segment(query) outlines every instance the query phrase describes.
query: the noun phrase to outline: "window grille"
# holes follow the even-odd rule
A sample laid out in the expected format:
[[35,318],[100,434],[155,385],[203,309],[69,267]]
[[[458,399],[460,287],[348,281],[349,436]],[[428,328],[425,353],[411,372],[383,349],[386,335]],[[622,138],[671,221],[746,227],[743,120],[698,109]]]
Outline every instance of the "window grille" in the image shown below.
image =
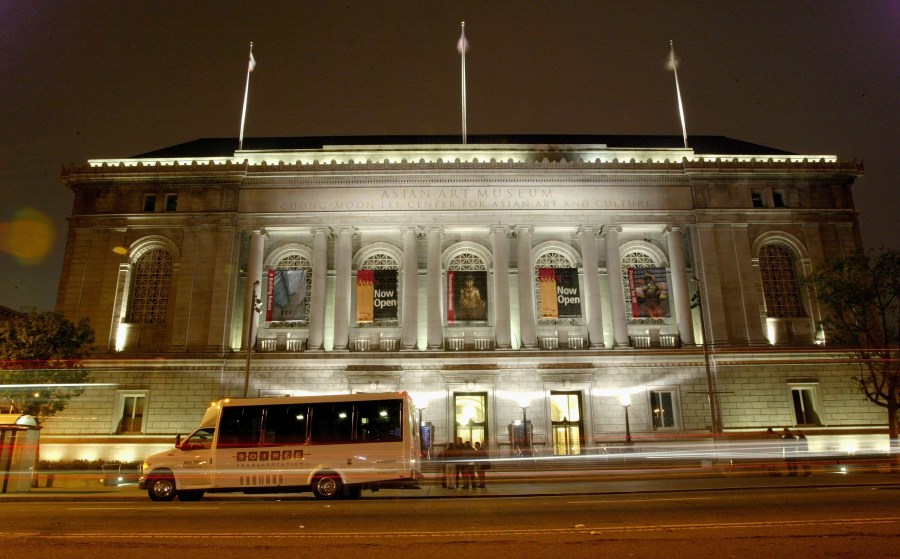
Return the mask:
[[477,255],[473,253],[461,253],[453,258],[448,265],[448,270],[453,271],[482,271],[486,270],[484,261]]
[[804,316],[799,294],[795,269],[795,259],[791,251],[782,245],[774,244],[768,244],[761,248],[759,256],[759,265],[762,278],[766,307],[767,316],[771,318],[781,318],[800,317]]
[[[281,259],[276,266],[276,270],[306,270],[305,292],[303,295],[303,299],[305,307],[304,316],[309,317],[310,307],[310,294],[312,279],[312,269],[309,261],[303,254],[288,254]],[[304,320],[271,322],[268,326],[274,328],[294,327],[308,324],[308,318]]]
[[163,248],[151,248],[140,255],[133,265],[134,286],[132,292],[130,322],[140,324],[161,324],[166,322],[173,265],[171,254]]
[[655,268],[660,267],[649,254],[638,251],[634,251],[625,255],[622,259],[620,272],[622,276],[625,302],[625,312],[627,320],[634,320],[631,293],[628,276],[627,268]]

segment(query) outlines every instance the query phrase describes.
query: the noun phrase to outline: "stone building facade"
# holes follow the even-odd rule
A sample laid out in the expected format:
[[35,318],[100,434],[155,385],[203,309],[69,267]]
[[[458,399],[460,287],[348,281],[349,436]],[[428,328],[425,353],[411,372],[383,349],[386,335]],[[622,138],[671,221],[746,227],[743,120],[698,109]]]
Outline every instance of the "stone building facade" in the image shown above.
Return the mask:
[[[676,136],[471,136],[465,145],[450,137],[249,138],[240,152],[234,139],[203,139],[125,159],[95,160],[65,168],[62,180],[75,194],[57,308],[71,319],[89,318],[97,334],[95,351],[87,363],[95,382],[59,416],[45,423],[45,443],[59,456],[136,458],[195,426],[209,402],[226,396],[410,391],[437,444],[459,437],[484,443],[498,456],[526,450],[559,455],[590,453],[601,445],[620,444],[627,428],[639,444],[670,444],[674,440],[707,439],[710,433],[801,426],[836,445],[837,435],[882,428],[882,414],[852,390],[849,366],[827,346],[828,333],[817,328],[824,310],[798,280],[820,262],[862,247],[851,190],[863,167],[833,156],[799,155],[723,137],[695,137],[685,149]],[[530,424],[530,438],[519,438],[521,424]]]

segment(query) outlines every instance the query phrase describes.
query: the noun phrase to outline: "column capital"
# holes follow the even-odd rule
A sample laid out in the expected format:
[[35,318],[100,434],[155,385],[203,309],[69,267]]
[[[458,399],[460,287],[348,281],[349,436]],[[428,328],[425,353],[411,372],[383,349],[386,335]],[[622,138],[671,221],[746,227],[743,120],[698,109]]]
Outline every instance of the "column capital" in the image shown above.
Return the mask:
[[663,232],[667,234],[674,233],[683,235],[688,229],[688,225],[669,225],[664,228]]
[[510,234],[510,228],[508,225],[494,224],[489,227],[489,233],[492,237],[497,234],[501,234],[508,238]]
[[516,238],[522,233],[526,233],[530,234],[534,232],[534,227],[531,225],[516,225],[512,226],[513,234]]
[[600,229],[597,225],[580,225],[577,229],[577,233],[581,235],[595,235],[595,236],[599,233]]
[[605,235],[612,232],[617,233],[621,233],[624,229],[619,225],[605,225],[601,227],[601,234]]
[[401,234],[404,234],[410,232],[414,233],[418,236],[422,231],[422,227],[415,225],[404,225],[400,227]]

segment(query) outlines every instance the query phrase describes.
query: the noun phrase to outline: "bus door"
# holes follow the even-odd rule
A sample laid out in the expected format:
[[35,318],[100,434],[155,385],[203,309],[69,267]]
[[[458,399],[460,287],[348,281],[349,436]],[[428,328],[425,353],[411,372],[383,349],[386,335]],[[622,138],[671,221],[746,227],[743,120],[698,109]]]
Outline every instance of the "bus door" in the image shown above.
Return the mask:
[[178,487],[186,489],[197,488],[207,488],[211,486],[212,474],[212,445],[215,432],[215,428],[201,428],[194,432],[181,443],[176,451],[179,459],[174,466]]

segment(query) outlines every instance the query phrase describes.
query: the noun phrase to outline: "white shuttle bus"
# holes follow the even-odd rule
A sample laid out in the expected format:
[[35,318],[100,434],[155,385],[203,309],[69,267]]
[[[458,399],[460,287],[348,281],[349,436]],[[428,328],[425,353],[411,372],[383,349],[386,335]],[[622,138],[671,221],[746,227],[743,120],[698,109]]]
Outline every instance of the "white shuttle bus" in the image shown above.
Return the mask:
[[305,397],[235,398],[218,401],[208,409],[199,427],[171,450],[149,456],[142,465],[140,485],[153,501],[168,501],[177,496],[184,501],[198,500],[207,492],[284,493],[310,491],[319,499],[358,498],[364,488],[376,491],[383,486],[416,487],[421,479],[419,417],[410,396],[406,392]]

